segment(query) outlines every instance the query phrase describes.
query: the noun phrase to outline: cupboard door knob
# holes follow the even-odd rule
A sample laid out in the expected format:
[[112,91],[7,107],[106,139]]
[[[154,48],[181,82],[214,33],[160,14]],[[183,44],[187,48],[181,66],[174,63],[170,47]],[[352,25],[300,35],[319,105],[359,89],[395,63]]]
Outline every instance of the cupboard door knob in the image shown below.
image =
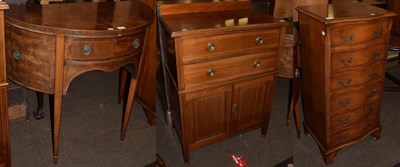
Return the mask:
[[256,38],[256,42],[259,46],[260,45],[263,43],[263,37],[261,36],[257,36]]
[[216,48],[216,44],[212,42],[208,42],[207,47],[208,51],[214,51]]
[[212,77],[216,75],[216,73],[215,69],[210,68],[210,69],[207,70],[207,76]]
[[14,49],[13,54],[13,58],[18,61],[20,60],[22,55],[21,56],[21,52],[16,49]]
[[92,53],[92,49],[90,45],[87,44],[83,46],[82,51],[81,51],[83,55],[87,56],[91,54]]
[[255,62],[254,60],[253,67],[256,68],[257,68],[261,66],[261,64],[260,60],[256,60]]
[[140,39],[135,39],[133,42],[133,47],[136,49],[140,47]]

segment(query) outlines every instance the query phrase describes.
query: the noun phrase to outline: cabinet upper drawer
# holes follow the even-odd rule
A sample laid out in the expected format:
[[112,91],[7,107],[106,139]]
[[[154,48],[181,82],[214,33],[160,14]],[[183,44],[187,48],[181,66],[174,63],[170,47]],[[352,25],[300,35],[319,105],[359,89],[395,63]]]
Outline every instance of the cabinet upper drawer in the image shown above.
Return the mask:
[[188,62],[199,59],[211,59],[222,55],[238,53],[260,49],[273,48],[278,48],[279,44],[280,34],[281,29],[272,29],[270,30],[261,31],[257,32],[251,32],[235,34],[222,35],[205,37],[197,38],[186,39],[182,39],[182,47],[183,63]]
[[388,30],[389,19],[383,19],[382,20],[378,20],[373,23],[359,24],[349,25],[333,28],[332,29],[331,36],[332,46],[334,47],[344,45],[359,43],[366,42],[383,37],[387,37],[389,33]]
[[381,45],[370,47],[372,46],[359,50],[351,51],[332,54],[331,59],[331,67],[332,71],[331,74],[335,74],[336,73],[345,71],[350,70],[354,67],[365,67],[370,65],[373,63],[378,62],[382,62],[386,61],[386,57],[387,49],[386,45],[382,44]]
[[213,84],[218,84],[240,78],[247,77],[252,75],[264,73],[269,72],[276,70],[276,61],[277,51],[271,51],[269,52],[265,52],[254,54],[212,61],[187,65],[183,66],[183,77],[184,81],[185,89],[189,89],[204,85]]

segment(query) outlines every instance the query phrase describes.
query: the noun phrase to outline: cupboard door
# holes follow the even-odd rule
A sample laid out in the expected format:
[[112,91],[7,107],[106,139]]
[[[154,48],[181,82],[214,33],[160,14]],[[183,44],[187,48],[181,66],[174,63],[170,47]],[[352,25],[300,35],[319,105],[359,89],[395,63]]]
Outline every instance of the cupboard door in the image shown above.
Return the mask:
[[227,85],[215,88],[207,88],[206,90],[202,90],[185,94],[185,111],[182,113],[184,118],[185,118],[183,123],[185,128],[186,135],[184,134],[187,138],[187,144],[189,144],[189,149],[192,150],[221,140],[229,136],[230,124],[230,114],[231,106],[230,108],[232,93],[232,85]]
[[274,83],[273,76],[268,76],[270,77],[259,78],[234,84],[234,94],[232,108],[232,134],[237,134],[241,133],[260,127],[263,123],[263,122],[268,120],[267,117],[269,117],[271,101],[273,95],[272,88]]

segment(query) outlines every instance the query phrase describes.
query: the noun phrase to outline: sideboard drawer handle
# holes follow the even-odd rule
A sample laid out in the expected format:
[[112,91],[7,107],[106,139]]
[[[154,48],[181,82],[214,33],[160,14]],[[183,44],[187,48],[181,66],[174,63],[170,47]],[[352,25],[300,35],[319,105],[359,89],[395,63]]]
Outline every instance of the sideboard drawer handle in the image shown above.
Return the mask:
[[352,42],[352,41],[355,36],[354,34],[350,34],[349,37],[345,37],[344,35],[340,35],[339,37],[342,41],[343,42],[348,43]]
[[261,36],[257,36],[256,38],[256,42],[259,46],[260,45],[263,43],[263,37]]
[[376,52],[372,52],[371,55],[374,61],[377,60],[381,53],[378,51],[374,51]]
[[372,71],[369,75],[371,81],[372,80],[377,78],[378,73],[374,71],[373,73]]
[[207,76],[212,77],[216,75],[216,73],[215,69],[209,68],[207,71]]
[[14,49],[13,54],[13,58],[18,61],[20,60],[22,55],[21,56],[21,52],[16,49]]
[[212,42],[208,42],[207,46],[207,50],[210,51],[214,51],[216,48],[216,44]]
[[90,45],[86,44],[85,44],[82,49],[82,54],[86,56],[90,55],[92,53],[92,49]]
[[257,68],[261,66],[261,61],[260,60],[256,60],[255,62],[254,60],[253,67],[256,68]]
[[349,123],[350,122],[350,118],[348,117],[344,118],[340,118],[338,121],[338,124],[341,125],[345,125]]
[[377,38],[381,37],[382,33],[383,33],[383,29],[381,28],[374,31],[374,36]]
[[367,97],[370,98],[374,96],[375,96],[376,92],[376,89],[372,89],[374,90],[368,92]]
[[135,39],[133,42],[133,47],[136,49],[140,47],[140,39]]
[[352,99],[348,99],[344,101],[339,101],[338,104],[340,107],[344,107],[350,104],[351,100]]

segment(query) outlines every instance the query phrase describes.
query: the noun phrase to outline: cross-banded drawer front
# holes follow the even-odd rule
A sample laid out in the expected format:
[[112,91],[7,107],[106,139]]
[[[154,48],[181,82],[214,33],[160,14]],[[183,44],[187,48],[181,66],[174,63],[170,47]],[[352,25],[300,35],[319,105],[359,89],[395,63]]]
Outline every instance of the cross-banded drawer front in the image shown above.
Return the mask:
[[375,82],[381,79],[384,74],[384,70],[385,66],[381,64],[377,64],[371,67],[364,67],[356,71],[352,71],[335,75],[331,77],[331,92],[333,92],[339,90],[346,90],[346,89],[351,87],[362,86],[369,83]]
[[134,53],[142,49],[143,46],[145,41],[145,35],[146,33],[142,31],[137,34],[131,35],[129,36],[117,37],[115,42],[114,53],[116,57],[123,56],[133,53]]
[[380,125],[379,122],[379,115],[377,114],[375,114],[370,116],[366,119],[363,121],[351,127],[332,134],[331,136],[331,140],[330,145],[333,146],[333,145],[348,141],[363,136],[363,134],[370,132],[372,130]]
[[269,51],[271,52],[266,52],[242,56],[219,60],[193,64],[184,66],[183,69],[184,84],[186,89],[194,88],[197,86],[211,84],[216,84],[240,78],[247,77],[252,75],[275,71],[276,67],[276,51]]
[[274,29],[258,32],[253,32],[234,34],[205,37],[189,39],[182,39],[182,50],[183,62],[186,63],[196,60],[202,59],[206,60],[215,58],[222,55],[238,53],[243,53],[247,51],[251,51],[259,49],[278,48],[279,45],[280,29]]
[[363,24],[359,24],[348,26],[343,26],[335,28],[332,29],[331,35],[331,39],[333,47],[344,45],[360,43],[371,41],[379,38],[386,37],[387,37],[388,33],[388,23],[389,25],[388,19],[383,19],[385,20],[380,20],[373,23]]
[[333,131],[349,126],[353,125],[367,118],[369,115],[378,113],[379,111],[379,99],[374,101],[366,104],[366,106],[362,106],[357,109],[344,112],[343,113],[332,116],[330,120],[331,124],[331,128]]
[[330,73],[335,74],[341,72],[347,71],[352,69],[355,68],[365,67],[377,62],[381,62],[386,61],[386,59],[387,47],[383,44],[376,46],[369,46],[366,48],[360,50],[356,50],[332,54],[331,59],[331,68],[332,72]]
[[101,39],[95,38],[67,38],[65,44],[65,54],[67,57],[67,59],[79,61],[85,61],[102,60],[109,59],[114,57],[113,49],[109,49],[110,47],[113,48],[115,45],[115,38],[99,38]]
[[383,82],[376,82],[375,84],[369,87],[363,88],[362,90],[358,91],[350,91],[346,93],[342,93],[339,95],[333,97],[332,96],[330,101],[331,103],[331,109],[334,113],[338,110],[349,110],[354,109],[354,107],[365,104],[366,100],[372,100],[379,99],[381,95],[382,83]]

